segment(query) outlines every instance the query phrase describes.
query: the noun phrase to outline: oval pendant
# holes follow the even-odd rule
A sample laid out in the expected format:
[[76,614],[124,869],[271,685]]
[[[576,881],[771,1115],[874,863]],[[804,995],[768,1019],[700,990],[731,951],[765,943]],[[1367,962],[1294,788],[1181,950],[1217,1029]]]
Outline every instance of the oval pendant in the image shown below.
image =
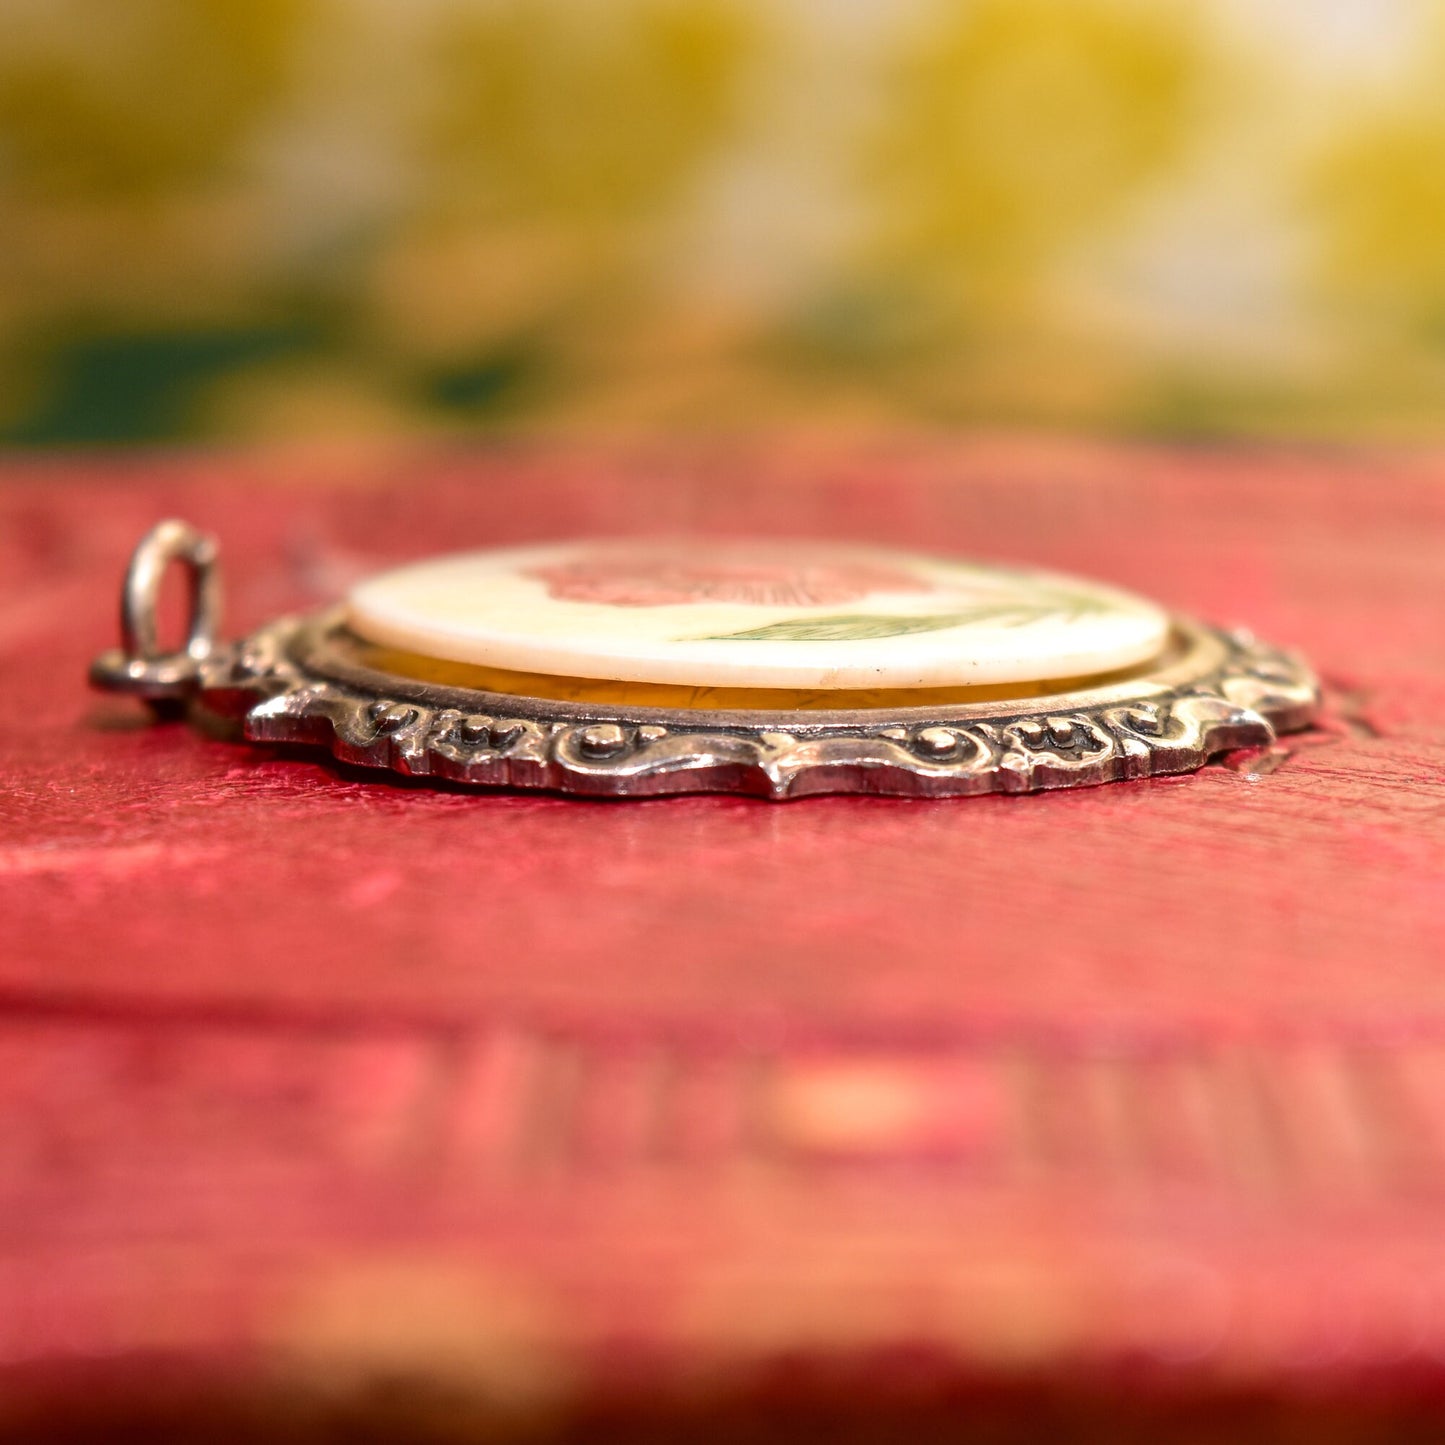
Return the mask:
[[[1037,790],[1189,771],[1226,748],[1264,745],[1313,719],[1318,687],[1305,663],[1242,634],[1208,628],[1113,587],[1065,576],[847,544],[717,541],[586,542],[467,553],[420,562],[361,581],[337,607],[268,624],[240,641],[220,644],[217,546],[181,522],[164,522],[139,543],[123,588],[122,647],[95,661],[95,685],[233,720],[253,742],[323,745],[344,762],[472,786],[538,788],[600,797],[728,790],[780,799],[831,792],[940,796]],[[182,652],[159,652],[153,610],[169,562],[185,564],[192,582],[192,624]]]

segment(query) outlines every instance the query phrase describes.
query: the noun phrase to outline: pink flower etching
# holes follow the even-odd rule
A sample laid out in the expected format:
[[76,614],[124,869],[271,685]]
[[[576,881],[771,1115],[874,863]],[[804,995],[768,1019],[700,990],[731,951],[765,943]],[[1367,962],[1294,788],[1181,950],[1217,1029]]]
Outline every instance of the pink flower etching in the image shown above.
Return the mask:
[[601,552],[564,562],[525,569],[524,575],[544,583],[553,599],[627,607],[645,607],[708,602],[723,602],[767,606],[808,606],[848,604],[878,592],[913,592],[933,590],[928,583],[905,571],[879,564],[845,559],[790,558],[780,548],[776,558],[751,550],[716,548],[689,553],[676,551]]

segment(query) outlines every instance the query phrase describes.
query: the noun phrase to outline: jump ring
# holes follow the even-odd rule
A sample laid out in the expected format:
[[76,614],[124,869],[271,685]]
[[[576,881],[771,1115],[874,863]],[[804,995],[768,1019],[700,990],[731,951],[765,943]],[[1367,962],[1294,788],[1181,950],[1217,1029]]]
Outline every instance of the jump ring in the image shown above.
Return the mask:
[[[217,542],[183,521],[171,519],[159,523],[137,545],[123,583],[120,613],[121,647],[98,658],[90,671],[95,686],[158,700],[183,696],[194,687],[199,668],[212,651],[219,630],[222,606]],[[189,613],[185,646],[179,651],[163,652],[160,645],[157,611],[162,582],[169,567],[178,561],[185,569],[189,595]]]

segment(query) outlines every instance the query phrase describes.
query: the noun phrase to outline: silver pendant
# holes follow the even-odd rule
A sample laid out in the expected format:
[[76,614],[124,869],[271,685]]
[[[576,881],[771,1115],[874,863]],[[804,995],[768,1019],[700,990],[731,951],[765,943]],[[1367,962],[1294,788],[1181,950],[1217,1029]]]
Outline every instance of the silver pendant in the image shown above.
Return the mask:
[[[357,589],[347,604],[271,622],[236,642],[218,641],[221,612],[217,544],[185,523],[164,521],[138,544],[122,589],[122,646],[95,659],[93,685],[228,723],[253,743],[312,745],[349,764],[468,786],[542,789],[597,798],[728,791],[782,800],[829,792],[937,797],[1034,791],[1190,772],[1224,749],[1265,746],[1314,719],[1318,683],[1304,661],[1250,637],[1165,614],[1158,643],[1143,660],[1084,671],[1060,684],[1007,679],[1034,658],[1117,660],[1153,605],[1067,579],[854,549],[766,548],[742,561],[707,562],[711,543],[668,555],[660,544],[479,554],[386,576],[379,594]],[[175,562],[187,569],[191,618],[184,648],[164,653],[157,640],[156,605],[163,573]],[[503,626],[469,630],[467,607],[454,601],[439,611],[436,596],[476,597],[530,633],[518,639]],[[581,658],[584,678],[517,671],[529,659]],[[545,681],[536,691],[472,685],[476,677]],[[593,638],[535,620],[577,616],[598,631]],[[441,658],[397,650],[415,637],[441,642]],[[617,654],[618,678],[601,671],[598,648]],[[498,611],[501,596],[537,599]],[[885,684],[871,691],[856,684],[875,673]]]

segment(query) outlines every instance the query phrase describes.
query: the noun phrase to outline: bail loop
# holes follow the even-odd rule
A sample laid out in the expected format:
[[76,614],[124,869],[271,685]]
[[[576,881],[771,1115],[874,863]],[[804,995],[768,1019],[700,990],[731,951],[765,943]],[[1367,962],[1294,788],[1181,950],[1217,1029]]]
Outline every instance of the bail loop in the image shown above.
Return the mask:
[[[171,518],[156,525],[136,546],[124,580],[120,606],[121,647],[100,655],[90,668],[92,686],[160,702],[185,698],[197,685],[200,666],[212,652],[221,620],[221,593],[217,540],[182,521]],[[157,606],[163,579],[171,563],[185,567],[190,605],[184,649],[162,653],[158,633]]]

